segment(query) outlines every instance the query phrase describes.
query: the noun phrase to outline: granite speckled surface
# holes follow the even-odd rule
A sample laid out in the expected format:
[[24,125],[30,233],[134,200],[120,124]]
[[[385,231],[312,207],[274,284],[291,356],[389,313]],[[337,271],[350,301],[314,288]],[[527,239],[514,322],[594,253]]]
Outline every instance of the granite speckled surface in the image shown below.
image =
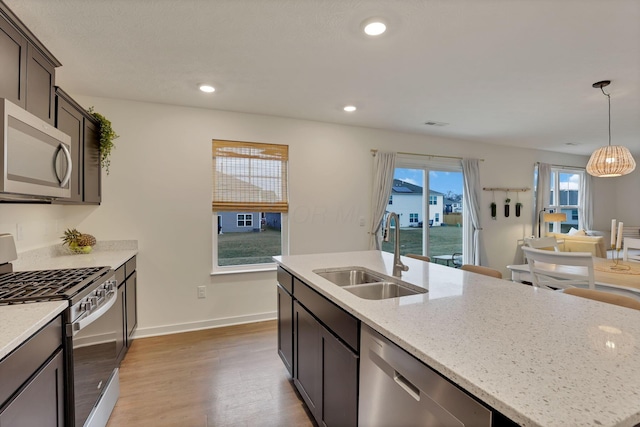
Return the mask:
[[0,306],[0,360],[2,359],[41,328],[63,311],[68,305],[67,301],[53,301],[46,302]]
[[[57,245],[23,252],[18,254],[18,260],[12,262],[14,271],[25,271],[108,266],[114,270],[138,253],[137,241],[133,240],[113,241],[98,242],[91,254],[72,254],[61,245]],[[68,301],[49,302],[9,305],[0,305],[0,359],[9,353],[68,306]]]
[[376,251],[275,257],[285,268],[325,296],[458,385],[519,424],[526,426],[632,426],[640,422],[640,311],[620,307],[479,275],[440,265],[404,258],[410,269],[401,276],[403,281],[429,289],[426,294],[377,301],[361,299],[314,273],[315,269],[360,266],[391,275],[393,255]]
[[23,252],[18,254],[18,260],[12,262],[14,271],[28,271],[37,270],[93,267],[108,266],[115,270],[138,252],[137,240],[125,240],[123,241],[99,241],[90,254],[72,254],[64,245],[56,245],[40,249]]

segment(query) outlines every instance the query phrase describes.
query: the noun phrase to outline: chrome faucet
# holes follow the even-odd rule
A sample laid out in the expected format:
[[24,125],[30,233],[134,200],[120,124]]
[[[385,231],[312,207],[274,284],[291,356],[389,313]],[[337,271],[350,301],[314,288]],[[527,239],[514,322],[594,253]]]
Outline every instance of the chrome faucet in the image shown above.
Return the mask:
[[389,242],[389,235],[391,220],[395,218],[395,232],[393,270],[393,276],[400,277],[403,271],[407,271],[409,267],[403,264],[400,259],[400,229],[399,216],[394,212],[390,212],[387,217],[387,221],[385,227],[384,237],[384,241]]

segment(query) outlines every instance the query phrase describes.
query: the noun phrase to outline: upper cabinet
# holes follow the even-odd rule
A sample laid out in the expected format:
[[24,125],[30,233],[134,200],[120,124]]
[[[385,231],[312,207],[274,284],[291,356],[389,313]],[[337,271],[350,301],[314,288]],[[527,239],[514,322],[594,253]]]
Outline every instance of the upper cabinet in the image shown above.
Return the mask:
[[71,137],[71,153],[73,165],[71,183],[71,198],[62,200],[56,200],[56,203],[91,204],[99,204],[101,200],[101,174],[99,148],[99,126],[95,119],[82,107],[60,88],[55,88],[55,105],[56,127]]
[[5,4],[0,1],[0,98],[5,98],[18,105],[47,122],[53,125],[55,121],[54,98],[55,68],[62,65],[11,11]]

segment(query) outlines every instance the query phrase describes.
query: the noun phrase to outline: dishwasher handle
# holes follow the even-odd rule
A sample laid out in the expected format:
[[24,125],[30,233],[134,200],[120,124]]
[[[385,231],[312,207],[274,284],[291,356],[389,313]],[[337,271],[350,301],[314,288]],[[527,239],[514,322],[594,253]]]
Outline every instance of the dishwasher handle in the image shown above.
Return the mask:
[[406,378],[398,372],[399,371],[394,370],[394,375],[393,380],[403,389],[414,399],[419,402],[420,400],[420,390],[414,385]]

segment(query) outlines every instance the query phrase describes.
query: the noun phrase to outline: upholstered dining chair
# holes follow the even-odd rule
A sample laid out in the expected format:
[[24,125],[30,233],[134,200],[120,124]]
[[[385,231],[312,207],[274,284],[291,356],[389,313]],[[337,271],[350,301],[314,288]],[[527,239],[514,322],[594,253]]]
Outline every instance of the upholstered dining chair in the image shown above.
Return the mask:
[[459,269],[463,270],[476,273],[501,279],[503,278],[502,273],[498,270],[487,267],[468,264],[463,264]]
[[538,249],[545,249],[549,250],[552,249],[556,252],[559,252],[558,242],[555,236],[547,236],[549,237],[533,238],[525,238],[524,243],[526,246]]
[[410,253],[405,255],[407,257],[420,260],[427,262],[430,262],[431,260],[429,256],[414,254]]
[[640,238],[636,238],[624,237],[623,260],[626,261],[632,260],[635,261],[640,261],[640,255],[629,255],[628,250],[631,249],[636,249],[640,250]]
[[575,286],[587,286],[591,289],[595,289],[594,268],[592,253],[574,252],[556,252],[523,246],[522,249],[527,259],[532,280],[533,286],[549,289],[562,289]]
[[625,307],[640,310],[640,301],[633,298],[609,292],[605,292],[591,289],[577,288],[568,288],[563,290],[563,293],[576,296],[600,301]]

